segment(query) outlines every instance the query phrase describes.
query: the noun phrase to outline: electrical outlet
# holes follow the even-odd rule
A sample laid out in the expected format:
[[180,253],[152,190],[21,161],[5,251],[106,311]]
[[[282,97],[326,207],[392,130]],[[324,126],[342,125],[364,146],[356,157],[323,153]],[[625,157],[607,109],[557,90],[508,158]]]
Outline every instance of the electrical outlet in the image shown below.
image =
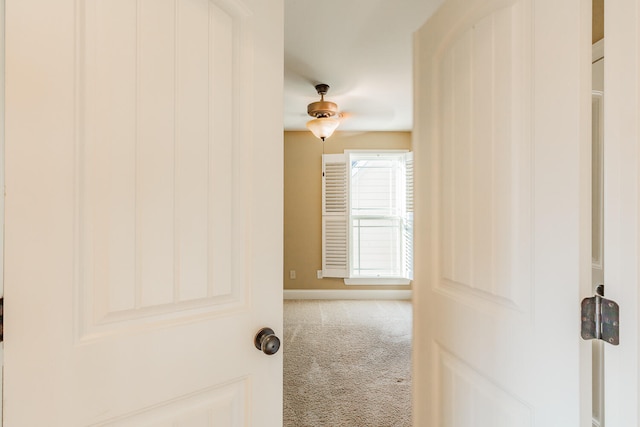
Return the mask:
[[290,279],[296,279],[296,271],[294,270],[290,270],[290,275],[289,273]]
[[317,270],[317,279],[322,279],[323,277],[322,270]]

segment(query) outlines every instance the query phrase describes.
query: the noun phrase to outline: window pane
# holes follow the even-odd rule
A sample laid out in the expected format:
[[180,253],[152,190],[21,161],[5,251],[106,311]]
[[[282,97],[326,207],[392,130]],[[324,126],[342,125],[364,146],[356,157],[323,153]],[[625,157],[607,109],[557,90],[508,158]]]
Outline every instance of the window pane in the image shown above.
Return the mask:
[[411,222],[407,208],[412,198],[407,183],[410,177],[405,161],[408,157],[404,152],[350,152],[349,157],[350,168],[348,189],[349,196],[350,242],[350,278],[405,278],[411,276],[412,265]]
[[402,174],[403,161],[401,156],[392,154],[383,156],[367,154],[369,155],[351,155],[351,179],[350,183],[351,197],[351,215],[401,216],[401,200],[400,193],[403,189]]
[[403,272],[402,255],[402,238],[403,228],[399,219],[384,219],[352,218],[352,243],[353,269],[352,273],[354,277],[362,276],[367,277],[401,277]]

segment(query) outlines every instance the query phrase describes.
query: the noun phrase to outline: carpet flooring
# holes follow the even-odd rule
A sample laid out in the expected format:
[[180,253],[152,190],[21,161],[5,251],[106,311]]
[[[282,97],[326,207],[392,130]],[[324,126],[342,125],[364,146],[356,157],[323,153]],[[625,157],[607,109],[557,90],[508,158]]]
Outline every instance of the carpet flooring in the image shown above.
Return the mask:
[[410,301],[368,301],[286,300],[284,306],[284,427],[409,427],[411,423],[411,335],[412,309]]

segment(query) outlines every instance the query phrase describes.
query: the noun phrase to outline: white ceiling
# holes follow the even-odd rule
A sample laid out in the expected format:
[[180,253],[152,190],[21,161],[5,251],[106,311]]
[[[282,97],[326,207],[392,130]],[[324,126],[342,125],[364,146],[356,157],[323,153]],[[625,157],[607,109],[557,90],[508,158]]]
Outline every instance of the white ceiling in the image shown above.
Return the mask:
[[412,129],[412,35],[440,5],[443,0],[285,0],[284,130],[304,130],[306,122],[311,119],[306,113],[307,104],[320,99],[313,86],[318,83],[327,83],[331,88],[325,99],[337,103],[343,116],[339,130],[364,131],[407,131]]

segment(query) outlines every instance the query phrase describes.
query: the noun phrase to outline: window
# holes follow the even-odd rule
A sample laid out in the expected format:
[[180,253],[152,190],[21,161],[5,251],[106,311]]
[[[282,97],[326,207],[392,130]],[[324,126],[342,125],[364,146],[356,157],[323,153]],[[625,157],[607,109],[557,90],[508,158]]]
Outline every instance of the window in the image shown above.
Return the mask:
[[412,278],[413,216],[413,180],[412,153],[396,151],[375,152],[371,151],[348,151],[343,154],[331,154],[323,156],[323,277],[344,277],[346,283],[381,283],[408,284]]

